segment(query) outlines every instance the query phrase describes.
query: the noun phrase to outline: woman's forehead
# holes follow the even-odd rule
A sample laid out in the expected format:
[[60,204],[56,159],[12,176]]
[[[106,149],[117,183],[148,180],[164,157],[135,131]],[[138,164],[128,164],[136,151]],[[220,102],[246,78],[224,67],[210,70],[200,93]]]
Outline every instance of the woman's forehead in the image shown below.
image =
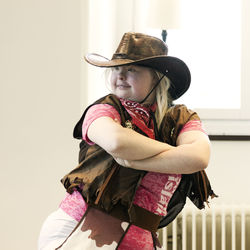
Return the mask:
[[148,67],[143,66],[134,64],[129,64],[131,65],[125,65],[113,67],[114,68],[128,69],[133,68],[137,68],[143,70],[150,70],[148,71],[152,70]]

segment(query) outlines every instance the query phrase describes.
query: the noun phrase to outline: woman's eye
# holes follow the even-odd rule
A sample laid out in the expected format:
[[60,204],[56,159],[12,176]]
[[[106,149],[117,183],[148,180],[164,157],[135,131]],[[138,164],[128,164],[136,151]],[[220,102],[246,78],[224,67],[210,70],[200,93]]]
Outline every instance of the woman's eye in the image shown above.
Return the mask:
[[129,68],[128,71],[131,72],[136,72],[136,69],[134,68]]
[[119,67],[112,67],[111,70],[114,71],[118,71],[119,69]]

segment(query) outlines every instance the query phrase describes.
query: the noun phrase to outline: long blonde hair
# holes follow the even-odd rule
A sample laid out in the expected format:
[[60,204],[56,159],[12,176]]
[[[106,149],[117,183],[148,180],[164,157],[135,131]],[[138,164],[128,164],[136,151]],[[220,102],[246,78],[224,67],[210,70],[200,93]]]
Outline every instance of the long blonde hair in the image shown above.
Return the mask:
[[[156,98],[157,108],[155,114],[155,116],[157,124],[158,130],[167,111],[169,106],[172,101],[169,95],[168,94],[168,90],[170,86],[171,82],[170,79],[165,76],[163,78],[156,89]],[[163,75],[163,74],[157,71],[154,72],[159,80]]]

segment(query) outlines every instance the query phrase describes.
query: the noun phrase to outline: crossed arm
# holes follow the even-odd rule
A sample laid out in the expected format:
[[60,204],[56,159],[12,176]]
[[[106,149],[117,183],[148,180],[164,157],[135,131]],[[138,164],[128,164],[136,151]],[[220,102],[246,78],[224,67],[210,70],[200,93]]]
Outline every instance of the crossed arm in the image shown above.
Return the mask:
[[92,122],[88,129],[88,138],[100,146],[115,158],[117,162],[125,167],[156,172],[174,174],[187,174],[199,171],[205,169],[208,164],[210,156],[210,143],[208,138],[202,131],[189,131],[180,134],[177,139],[177,147],[151,139],[136,132],[130,129],[123,127],[111,118],[107,117],[101,117]]

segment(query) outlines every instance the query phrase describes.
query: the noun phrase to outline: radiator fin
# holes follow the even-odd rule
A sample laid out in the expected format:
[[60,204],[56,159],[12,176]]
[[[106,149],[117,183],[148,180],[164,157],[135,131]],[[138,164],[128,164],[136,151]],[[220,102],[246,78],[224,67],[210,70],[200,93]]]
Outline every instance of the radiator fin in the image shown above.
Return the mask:
[[250,250],[250,205],[215,205],[199,211],[195,206],[186,206],[173,222],[166,228],[160,229],[160,239],[162,243],[162,249],[165,250]]

